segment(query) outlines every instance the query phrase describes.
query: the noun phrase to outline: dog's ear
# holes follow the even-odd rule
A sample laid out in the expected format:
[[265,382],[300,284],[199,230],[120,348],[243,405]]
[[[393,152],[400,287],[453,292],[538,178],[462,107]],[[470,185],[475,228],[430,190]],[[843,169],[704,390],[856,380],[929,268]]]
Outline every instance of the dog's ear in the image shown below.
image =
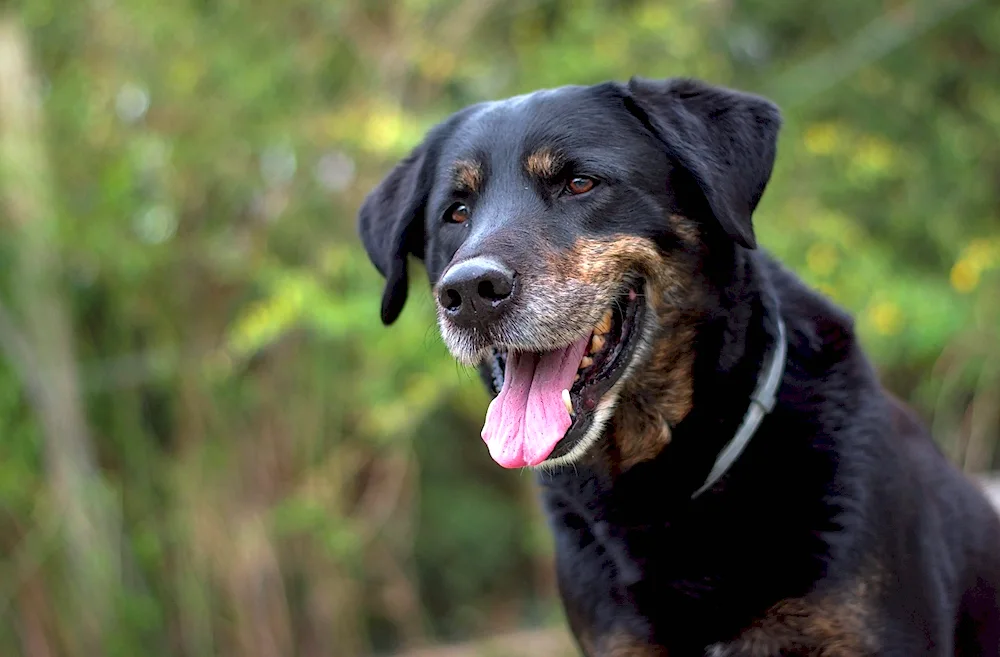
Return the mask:
[[626,102],[630,109],[664,144],[672,160],[690,174],[704,198],[710,211],[727,235],[740,245],[752,249],[756,244],[751,218],[771,175],[775,158],[778,131],[781,125],[781,115],[776,105],[761,97],[715,86],[689,79],[648,80],[634,77],[628,81]]
[[373,264],[386,279],[381,306],[381,320],[386,325],[393,323],[399,315],[405,303],[408,292],[407,257],[411,254],[420,259],[424,257],[425,234],[424,221],[425,209],[433,183],[441,141],[450,121],[433,128],[423,143],[418,146],[389,173],[366,197],[359,210],[358,227],[362,242]]

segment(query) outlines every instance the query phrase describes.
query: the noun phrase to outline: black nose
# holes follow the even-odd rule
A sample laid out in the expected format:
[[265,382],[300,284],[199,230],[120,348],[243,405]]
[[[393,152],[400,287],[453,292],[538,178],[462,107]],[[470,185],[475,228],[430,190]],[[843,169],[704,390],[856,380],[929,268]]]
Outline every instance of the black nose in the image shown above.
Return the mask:
[[476,323],[480,325],[488,324],[499,318],[509,305],[515,291],[515,272],[498,261],[485,257],[476,257],[454,265],[448,269],[438,284],[438,301],[453,321],[460,325],[467,326]]

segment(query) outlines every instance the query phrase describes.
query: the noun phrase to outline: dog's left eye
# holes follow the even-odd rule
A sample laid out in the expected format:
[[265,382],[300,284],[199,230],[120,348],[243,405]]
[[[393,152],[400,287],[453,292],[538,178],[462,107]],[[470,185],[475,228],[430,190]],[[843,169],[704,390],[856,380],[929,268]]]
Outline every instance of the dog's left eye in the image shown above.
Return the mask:
[[579,195],[590,191],[595,186],[596,182],[594,179],[586,177],[578,176],[571,179],[566,186],[566,191],[573,195]]
[[463,223],[468,219],[469,211],[467,205],[460,203],[456,203],[449,208],[445,215],[445,222],[460,224]]

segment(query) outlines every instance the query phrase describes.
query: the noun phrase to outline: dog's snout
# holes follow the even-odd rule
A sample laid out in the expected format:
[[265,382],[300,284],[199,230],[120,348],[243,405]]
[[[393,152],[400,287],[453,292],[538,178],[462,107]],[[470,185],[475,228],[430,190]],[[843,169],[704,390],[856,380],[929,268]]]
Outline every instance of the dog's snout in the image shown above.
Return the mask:
[[483,324],[487,324],[495,320],[505,311],[515,294],[516,276],[515,272],[500,262],[487,257],[477,257],[459,263],[451,267],[444,275],[438,285],[438,300],[442,308],[446,310],[453,321],[461,325],[468,325],[475,322]]

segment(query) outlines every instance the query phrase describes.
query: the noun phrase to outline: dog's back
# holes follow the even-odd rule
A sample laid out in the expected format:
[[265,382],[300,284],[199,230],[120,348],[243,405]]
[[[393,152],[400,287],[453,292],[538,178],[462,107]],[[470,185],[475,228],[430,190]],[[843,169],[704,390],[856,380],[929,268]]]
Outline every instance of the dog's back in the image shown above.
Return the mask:
[[[904,472],[915,473],[903,490],[905,506],[922,506],[911,514],[919,523],[912,536],[921,538],[912,542],[927,552],[926,577],[941,588],[939,612],[941,626],[954,625],[954,650],[957,655],[1000,655],[1000,589],[1000,526],[996,510],[977,485],[946,460],[913,412],[897,399],[885,394],[891,409],[894,431],[889,436],[889,443]],[[905,553],[912,553],[915,545],[903,545]],[[916,587],[902,586],[901,596]],[[899,576],[906,577],[905,569]]]

